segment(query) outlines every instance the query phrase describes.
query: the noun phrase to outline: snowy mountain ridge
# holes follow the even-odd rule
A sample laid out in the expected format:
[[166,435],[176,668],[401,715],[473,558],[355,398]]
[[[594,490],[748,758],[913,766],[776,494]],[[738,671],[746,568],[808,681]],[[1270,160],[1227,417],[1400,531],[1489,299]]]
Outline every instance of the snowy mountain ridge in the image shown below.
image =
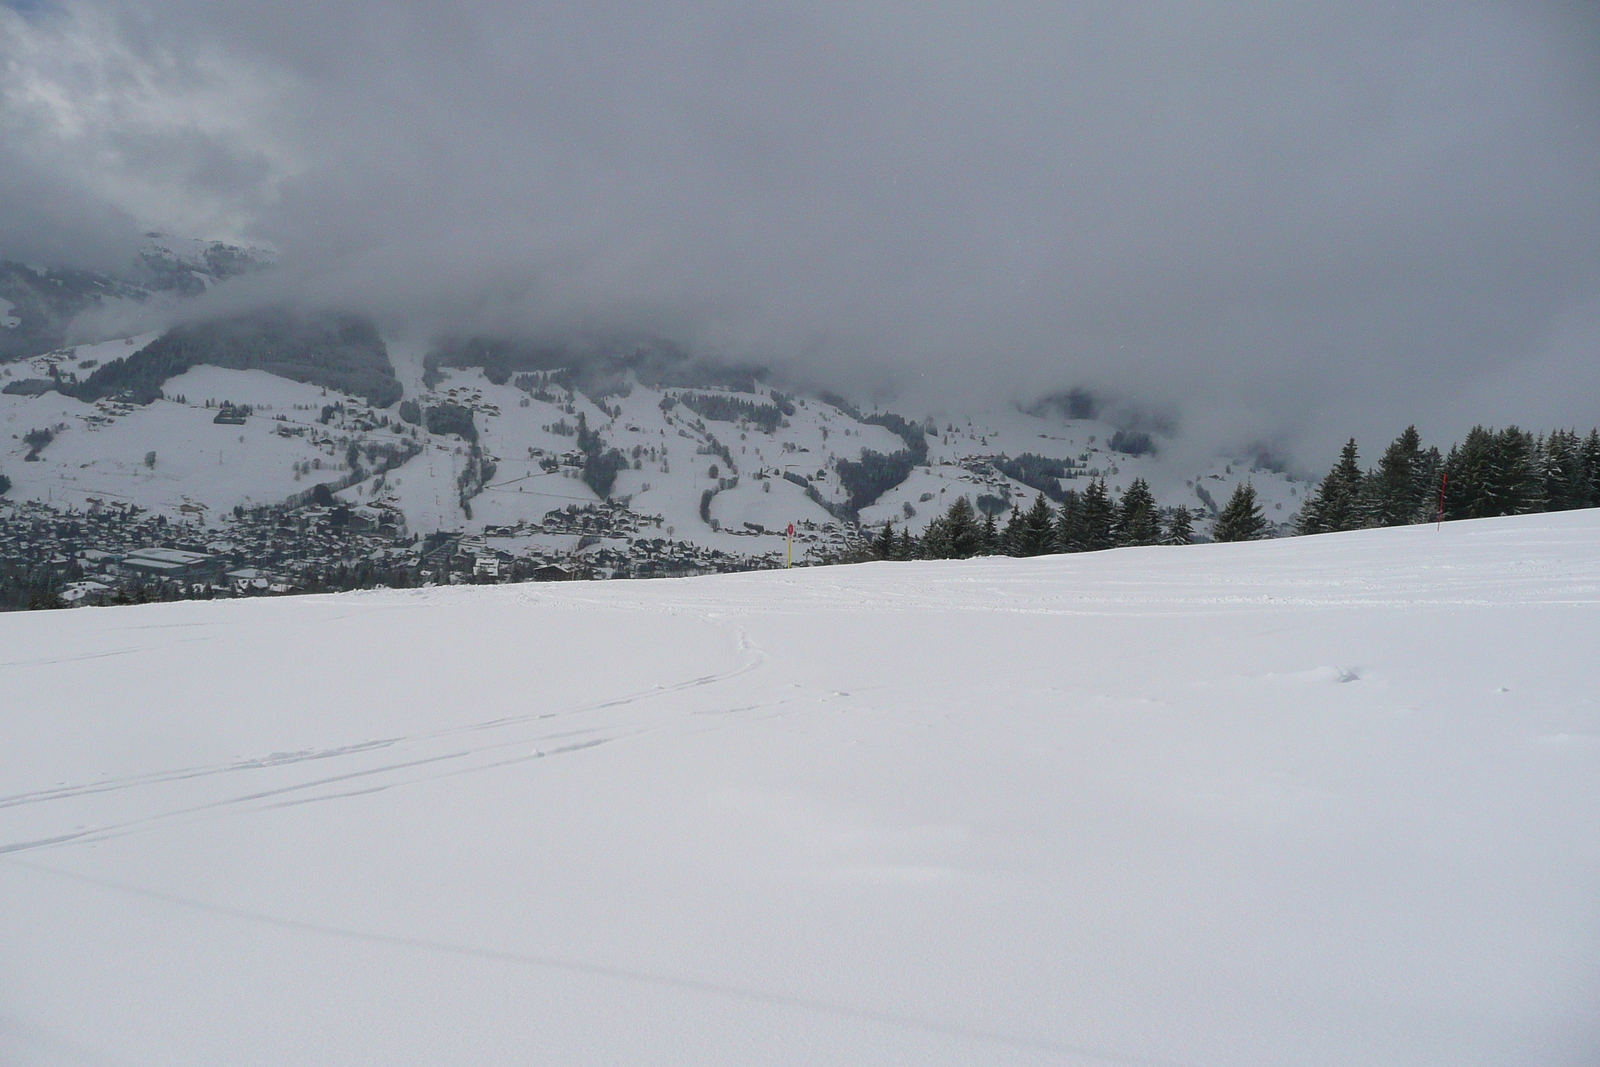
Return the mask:
[[[54,383],[87,379],[106,364],[139,354],[157,338],[144,335],[54,351],[4,366],[0,414],[0,469],[12,479],[11,501],[34,500],[79,510],[117,501],[180,519],[280,504],[326,482],[345,503],[397,515],[410,533],[508,531],[534,522],[553,509],[598,503],[602,497],[584,476],[585,453],[576,437],[580,418],[617,469],[604,494],[640,515],[657,517],[659,535],[753,557],[775,552],[789,523],[807,527],[896,524],[918,531],[961,495],[996,512],[1030,504],[1043,484],[1059,491],[1101,476],[1114,493],[1143,477],[1160,503],[1212,515],[1240,480],[1254,483],[1270,520],[1286,523],[1298,508],[1305,484],[1247,459],[1222,457],[1197,469],[1166,458],[1159,437],[1120,434],[1117,425],[1054,411],[901,412],[889,416],[867,404],[785,394],[760,381],[746,387],[643,385],[630,376],[608,392],[588,395],[558,371],[506,374],[479,367],[438,367],[423,347],[392,341],[387,346],[402,401],[376,409],[359,397],[258,371],[196,365],[161,384],[161,399],[140,406],[111,395],[86,402],[64,395]],[[846,482],[865,453],[907,454],[903,476],[880,494]],[[1066,476],[1030,485],[1006,474],[998,460],[1026,455],[1052,460]],[[378,474],[372,450],[407,451],[401,464]],[[54,434],[48,446],[35,449],[23,439],[42,427]],[[238,423],[216,421],[224,403],[247,413]],[[915,423],[920,452],[910,457],[905,426]],[[1144,454],[1112,449],[1126,437]]]

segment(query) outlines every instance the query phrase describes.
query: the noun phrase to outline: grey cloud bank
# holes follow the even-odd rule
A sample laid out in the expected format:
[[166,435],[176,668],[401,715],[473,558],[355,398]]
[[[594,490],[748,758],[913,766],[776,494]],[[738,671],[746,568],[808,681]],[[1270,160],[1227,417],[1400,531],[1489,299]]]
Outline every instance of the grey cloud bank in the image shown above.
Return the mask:
[[897,390],[927,403],[1023,399],[1081,383],[1176,412],[1187,437],[1222,443],[1258,439],[1303,453],[1314,467],[1348,434],[1375,445],[1413,419],[1437,439],[1479,420],[1593,424],[1600,403],[1600,15],[1581,4],[809,4],[805,5],[210,3],[159,1],[61,6],[1,14],[0,254],[25,259],[110,256],[136,225],[224,233],[278,247],[285,267],[260,293],[365,307],[397,331],[649,331],[828,386]]

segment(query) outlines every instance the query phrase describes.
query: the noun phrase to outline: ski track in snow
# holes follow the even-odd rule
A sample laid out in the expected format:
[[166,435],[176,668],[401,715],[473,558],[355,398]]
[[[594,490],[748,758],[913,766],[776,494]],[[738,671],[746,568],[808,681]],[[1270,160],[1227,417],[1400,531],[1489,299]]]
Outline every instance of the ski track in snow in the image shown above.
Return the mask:
[[[218,775],[291,768],[318,761],[343,759],[397,747],[416,751],[425,750],[460,737],[593,712],[623,708],[732,680],[760,669],[768,657],[752,643],[743,627],[735,627],[739,651],[746,655],[746,662],[728,672],[696,677],[566,709],[500,718],[420,735],[370,741],[331,749],[272,754],[210,767],[186,768],[0,797],[0,808],[39,804],[103,793],[139,789]],[[464,760],[572,735],[542,733],[529,737],[519,737],[288,784],[151,815],[127,822],[29,840],[0,843],[0,856],[69,844],[103,841],[217,809],[230,809],[291,793],[379,775],[390,775],[446,761]],[[649,732],[644,727],[607,737],[485,762],[444,772],[377,784],[361,790],[336,792],[263,806],[262,810],[368,795],[400,786],[493,769],[588,749],[608,742]],[[740,710],[753,710],[768,705],[751,705]],[[34,666],[61,661],[37,661]]]

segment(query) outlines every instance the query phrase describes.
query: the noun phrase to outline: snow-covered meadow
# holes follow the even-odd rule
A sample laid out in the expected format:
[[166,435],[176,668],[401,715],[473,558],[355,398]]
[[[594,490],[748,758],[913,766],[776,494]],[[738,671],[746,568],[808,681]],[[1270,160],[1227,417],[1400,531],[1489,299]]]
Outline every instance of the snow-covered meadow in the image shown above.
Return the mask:
[[451,589],[11,614],[0,621],[0,1059],[7,1065],[558,1064],[1157,1064],[1220,1067],[1302,1064],[1591,1064],[1600,1051],[1600,510],[1268,542],[1037,558],[886,564],[676,580]]

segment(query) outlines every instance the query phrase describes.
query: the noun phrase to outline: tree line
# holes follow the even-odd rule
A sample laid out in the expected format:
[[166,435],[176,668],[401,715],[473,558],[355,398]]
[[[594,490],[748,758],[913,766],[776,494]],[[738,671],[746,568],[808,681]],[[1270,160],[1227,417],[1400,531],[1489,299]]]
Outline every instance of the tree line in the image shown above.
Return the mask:
[[[1591,429],[1586,436],[1567,428],[1539,434],[1514,426],[1498,429],[1479,425],[1446,453],[1423,445],[1416,427],[1410,426],[1385,448],[1375,467],[1363,469],[1356,440],[1350,438],[1331,470],[1303,505],[1291,529],[1299,535],[1421,523],[1600,507],[1600,429]],[[904,560],[972,557],[982,555],[1032,556],[1130,546],[1192,543],[1194,515],[1185,507],[1159,509],[1144,479],[1136,479],[1118,500],[1099,478],[1081,492],[1069,489],[1055,494],[1056,508],[1042,491],[1026,511],[1014,507],[1005,526],[961,496],[918,537],[889,523],[871,542],[867,558]],[[1213,541],[1256,540],[1272,530],[1249,481],[1239,484],[1213,524]]]
[[241,370],[260,369],[281,377],[365,397],[373,407],[386,408],[401,397],[402,390],[375,322],[363,316],[336,312],[295,313],[283,309],[259,311],[218,320],[176,326],[131,356],[101,364],[83,383],[57,386],[61,392],[87,402],[125,394],[132,402],[143,406],[161,397],[164,382],[202,364]]
[[743,418],[763,433],[772,434],[782,425],[785,414],[794,414],[793,406],[782,401],[774,390],[772,396],[779,402],[772,404],[758,403],[721,394],[705,394],[685,392],[663,398],[659,405],[663,411],[670,411],[671,407],[679,403],[706,419],[735,423]]
[[[1135,479],[1118,499],[1100,478],[1092,481],[1084,491],[1066,490],[1056,508],[1042,491],[1026,511],[1015,505],[1003,527],[993,514],[980,513],[965,496],[958,497],[944,514],[932,520],[920,538],[903,526],[897,533],[891,521],[871,542],[866,557],[887,560],[968,558],[985,555],[1027,557],[1058,553],[1089,552],[1127,546],[1192,544],[1194,516],[1185,505],[1165,510],[1157,505],[1145,479]],[[1270,526],[1251,484],[1241,483],[1216,520],[1212,538],[1223,541],[1255,540],[1265,536]]]
[[1424,448],[1415,426],[1409,427],[1386,447],[1375,468],[1363,470],[1355,438],[1350,438],[1329,473],[1302,507],[1295,529],[1302,534],[1346,531],[1364,528],[1600,507],[1600,430],[1593,429],[1583,438],[1574,429],[1537,434],[1512,426],[1500,430],[1475,425],[1464,440],[1442,455],[1437,447]]

